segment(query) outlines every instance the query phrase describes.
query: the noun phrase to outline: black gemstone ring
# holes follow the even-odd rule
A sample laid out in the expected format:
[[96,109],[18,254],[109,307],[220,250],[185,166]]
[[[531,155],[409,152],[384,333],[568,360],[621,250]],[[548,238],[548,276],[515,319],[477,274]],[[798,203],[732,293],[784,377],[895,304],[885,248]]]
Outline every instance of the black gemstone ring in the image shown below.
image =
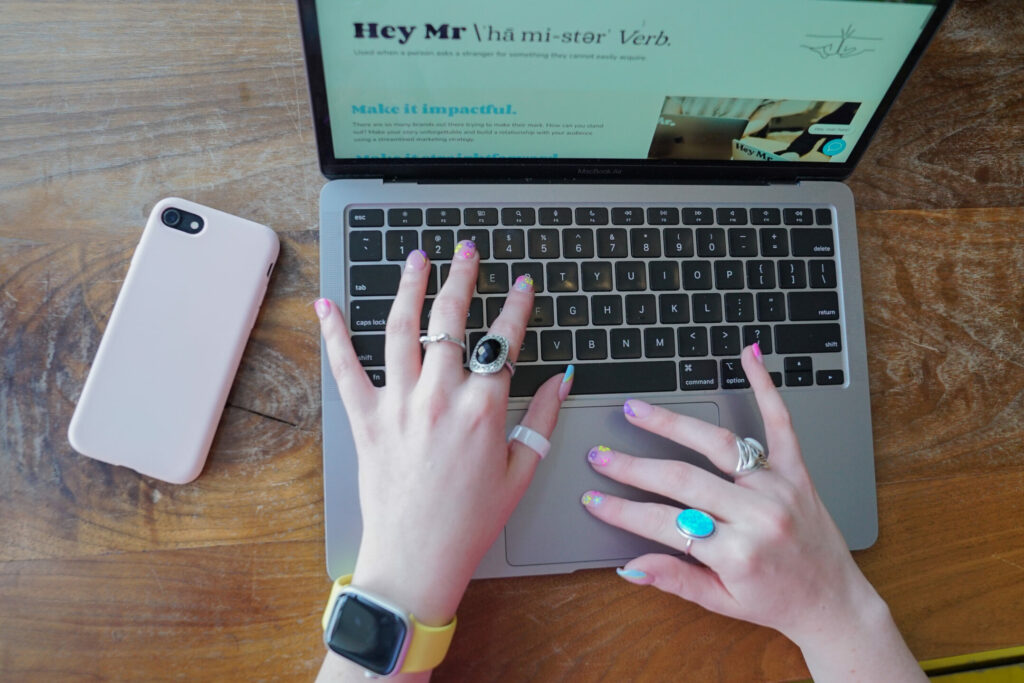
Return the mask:
[[515,371],[514,365],[508,360],[509,342],[506,338],[496,335],[488,334],[479,340],[470,355],[469,362],[469,368],[472,372],[480,374],[493,374],[498,372],[504,367],[508,367],[512,375]]

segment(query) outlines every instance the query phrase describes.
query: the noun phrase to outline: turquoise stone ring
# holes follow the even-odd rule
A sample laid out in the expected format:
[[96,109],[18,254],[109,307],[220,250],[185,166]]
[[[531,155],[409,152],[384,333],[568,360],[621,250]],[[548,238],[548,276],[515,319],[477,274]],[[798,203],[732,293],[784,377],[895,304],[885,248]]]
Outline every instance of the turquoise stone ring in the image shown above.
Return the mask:
[[676,518],[676,527],[680,534],[687,539],[685,550],[688,554],[693,541],[710,537],[715,533],[716,527],[714,520],[709,514],[697,509],[692,508],[681,511]]

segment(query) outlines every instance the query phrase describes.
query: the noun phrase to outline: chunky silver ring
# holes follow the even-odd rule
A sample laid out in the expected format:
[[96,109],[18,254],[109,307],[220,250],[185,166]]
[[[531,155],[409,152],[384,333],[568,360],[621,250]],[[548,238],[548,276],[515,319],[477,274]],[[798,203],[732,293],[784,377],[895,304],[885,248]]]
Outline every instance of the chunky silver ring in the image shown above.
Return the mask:
[[427,344],[438,342],[449,342],[458,345],[464,352],[466,349],[466,343],[461,339],[445,333],[439,333],[439,334],[419,336],[419,341],[425,348]]
[[677,530],[687,540],[684,551],[688,555],[694,540],[699,540],[711,537],[716,532],[716,525],[714,519],[704,511],[694,508],[690,508],[681,511],[677,516],[675,522]]
[[508,360],[509,348],[509,341],[502,336],[488,334],[479,340],[470,355],[469,362],[469,369],[473,372],[479,374],[495,374],[505,367],[509,369],[512,376],[515,371],[515,366]]
[[767,454],[763,445],[755,439],[749,437],[742,439],[737,437],[736,442],[739,455],[738,463],[734,474],[741,475],[746,474],[763,468],[768,469],[769,467]]
[[521,424],[517,424],[511,431],[508,436],[508,443],[514,440],[518,441],[537,453],[542,460],[546,456],[550,449],[551,444],[547,439],[537,432]]

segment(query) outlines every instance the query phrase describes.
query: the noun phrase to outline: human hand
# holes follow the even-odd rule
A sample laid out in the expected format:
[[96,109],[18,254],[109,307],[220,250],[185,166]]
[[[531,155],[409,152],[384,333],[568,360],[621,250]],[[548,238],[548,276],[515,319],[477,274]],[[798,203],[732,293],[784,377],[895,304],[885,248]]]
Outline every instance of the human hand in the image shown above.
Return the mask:
[[[411,612],[424,624],[448,624],[479,561],[497,537],[527,487],[539,459],[537,453],[516,441],[507,444],[505,431],[510,375],[505,368],[492,375],[470,374],[463,369],[463,350],[453,342],[430,342],[421,358],[420,317],[430,269],[424,252],[416,251],[408,257],[386,327],[386,387],[374,388],[357,358],[343,318],[336,306],[323,298],[316,303],[329,360],[350,420],[358,454],[358,472],[363,533],[352,584],[381,595]],[[460,242],[450,272],[431,309],[429,334],[445,333],[464,340],[467,313],[476,282],[479,257],[473,242]],[[509,360],[516,361],[533,303],[532,280],[519,278],[489,332],[509,339]],[[522,423],[549,439],[557,420],[557,413],[572,384],[558,375],[540,387]]]
[[[761,360],[758,346],[745,348],[741,360],[764,421],[770,467],[735,475],[739,454],[735,435],[729,430],[632,399],[623,406],[628,422],[706,455],[721,472],[735,476],[734,483],[685,462],[647,459],[596,447],[587,456],[595,471],[615,480],[678,501],[682,507],[702,509],[715,519],[714,535],[693,541],[689,551],[701,566],[666,554],[648,554],[630,561],[619,575],[639,585],[653,585],[718,613],[777,629],[800,646],[817,681],[833,677],[854,681],[854,669],[871,679],[865,668],[884,663],[885,676],[874,680],[920,680],[920,670],[902,641],[884,603],[856,565],[841,534],[817,494],[804,463],[788,412]],[[680,507],[655,503],[638,503],[591,490],[582,497],[587,510],[600,520],[683,551],[688,541],[675,527]]]

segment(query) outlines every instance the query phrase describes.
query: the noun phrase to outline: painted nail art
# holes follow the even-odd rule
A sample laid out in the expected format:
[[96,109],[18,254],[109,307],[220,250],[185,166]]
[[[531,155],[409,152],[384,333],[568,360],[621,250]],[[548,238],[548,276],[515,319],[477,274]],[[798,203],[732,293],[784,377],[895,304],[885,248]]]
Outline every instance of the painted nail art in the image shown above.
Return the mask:
[[590,450],[588,454],[588,460],[592,463],[599,466],[607,465],[611,459],[611,449],[603,444]]
[[562,380],[558,390],[558,397],[560,401],[564,402],[570,393],[574,377],[575,371],[574,365],[570,364],[566,369]]
[[329,301],[323,297],[314,302],[314,309],[319,319],[323,320],[329,316],[331,309],[331,305]]
[[763,355],[759,345],[759,342],[755,342],[752,346],[752,352],[754,357],[757,361],[763,364]]
[[528,274],[522,274],[515,280],[514,288],[519,291],[529,291],[533,289],[534,281]]
[[650,404],[636,399],[628,399],[623,406],[623,411],[627,416],[641,418],[647,417],[652,412],[653,408]]
[[476,252],[476,246],[474,242],[470,240],[461,240],[456,246],[453,257],[466,259],[471,258]]
[[406,270],[413,270],[418,271],[423,269],[427,264],[427,256],[425,251],[418,249],[411,252],[408,257],[405,265]]
[[581,502],[584,506],[591,507],[595,507],[600,506],[604,499],[603,494],[597,491],[592,490],[585,493],[581,498]]
[[621,577],[632,582],[643,580],[648,578],[648,575],[644,572],[640,570],[632,569],[617,568],[616,573]]

